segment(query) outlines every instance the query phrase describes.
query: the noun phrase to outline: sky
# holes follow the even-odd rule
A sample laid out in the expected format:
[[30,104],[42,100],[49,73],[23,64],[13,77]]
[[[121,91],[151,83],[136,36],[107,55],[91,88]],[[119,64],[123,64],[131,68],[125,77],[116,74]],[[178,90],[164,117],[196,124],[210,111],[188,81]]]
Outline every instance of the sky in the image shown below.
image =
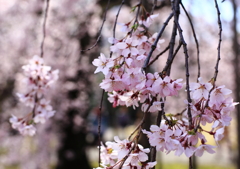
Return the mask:
[[[185,4],[186,8],[191,11],[192,15],[196,16],[197,17],[201,16],[202,17],[208,22],[211,23],[215,23],[217,19],[216,10],[214,0],[182,0],[183,4]],[[231,0],[225,0],[223,3],[222,0],[219,0],[217,1],[220,9],[222,22],[223,21],[230,22],[233,18],[233,12],[232,5],[230,1]],[[240,20],[240,13],[240,9],[238,9],[238,17],[239,15],[238,20]],[[240,33],[240,21],[238,23],[238,30]]]

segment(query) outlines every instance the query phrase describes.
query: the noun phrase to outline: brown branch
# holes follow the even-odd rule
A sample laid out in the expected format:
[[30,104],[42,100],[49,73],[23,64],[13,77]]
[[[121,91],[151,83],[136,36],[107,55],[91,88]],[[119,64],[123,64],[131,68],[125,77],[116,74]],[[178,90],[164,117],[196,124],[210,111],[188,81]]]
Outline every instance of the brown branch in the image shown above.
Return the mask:
[[144,115],[141,121],[135,129],[130,135],[128,138],[130,140],[133,135],[137,130],[141,128],[141,126],[145,123],[146,113],[148,113],[149,110],[153,103],[155,99],[156,98],[152,98],[152,99],[149,105],[144,113]]
[[152,15],[156,7],[157,1],[158,0],[154,0],[151,12],[150,14]]
[[138,21],[138,17],[140,12],[140,8],[142,4],[142,0],[140,0],[139,4],[137,6],[136,4],[137,10],[137,11],[135,19],[133,24],[133,28],[131,30],[129,34],[130,34],[131,37],[134,30],[134,25],[140,23]]
[[194,26],[192,22],[191,17],[189,15],[182,2],[180,2],[181,5],[189,21],[191,27],[195,42],[197,51],[197,57],[198,69],[198,73],[197,80],[200,76],[200,67],[201,69],[200,64],[200,59],[199,55],[200,51],[199,50],[199,45],[197,37],[195,31]]
[[[115,36],[116,32],[116,28],[117,22],[121,9],[125,2],[125,0],[123,0],[121,3],[121,4],[116,15],[116,18],[114,23],[113,32],[113,37],[115,40],[116,34]],[[110,54],[110,58],[111,58],[113,53],[111,50]],[[114,45],[113,43],[112,45]]]
[[98,139],[99,143],[98,142],[99,146],[99,153],[98,151],[99,155],[98,164],[100,168],[101,160],[101,148],[100,150],[101,144],[101,140],[102,142],[101,135],[101,119],[102,119],[101,115],[103,102],[104,94],[105,91],[103,89],[102,92],[101,99],[98,112],[98,137],[99,141]]
[[169,46],[168,46],[160,53],[149,63],[147,67],[148,67],[153,64],[156,60],[158,60],[160,56],[164,54],[169,48]]
[[[160,127],[162,119],[162,117],[165,113],[164,109],[165,105],[164,102],[162,102],[161,105],[161,111],[158,111],[157,120],[156,121],[156,125]],[[150,162],[152,162],[156,161],[156,153],[157,155],[156,151],[157,153],[156,147],[151,147],[151,152],[150,150],[151,153]],[[163,101],[163,100],[161,97],[160,101]],[[155,166],[152,168],[155,169]]]
[[[173,60],[174,54],[174,48],[176,39],[177,31],[177,27],[176,22],[178,22],[180,11],[179,5],[180,1],[178,0],[176,1],[171,1],[172,10],[174,15],[173,29],[172,30],[171,39],[169,43],[169,45],[170,47],[167,61],[172,60]],[[171,66],[168,66],[170,67],[166,70],[166,74],[169,75],[170,75],[170,70]]]
[[215,86],[216,78],[217,80],[218,70],[219,62],[221,59],[220,51],[221,49],[222,33],[222,26],[221,22],[220,15],[221,14],[218,6],[217,0],[215,0],[215,5],[217,12],[218,18],[219,34],[219,40],[217,50],[218,50],[218,54],[217,61],[215,67],[215,73],[213,79],[214,77],[213,87]]
[[104,24],[106,20],[106,17],[110,2],[110,0],[108,0],[107,6],[106,6],[104,15],[103,19],[102,24],[101,26],[98,35],[99,33],[97,40],[96,41],[90,48],[81,50],[81,52],[88,51],[96,47],[101,38],[102,35],[101,34]]
[[163,70],[162,72],[168,72],[166,71],[171,69],[170,68],[175,57],[180,49],[182,45],[182,43],[180,42],[177,48],[174,53],[172,58],[168,57],[166,64],[166,65]]
[[163,26],[160,30],[153,45],[152,44],[151,49],[149,53],[147,58],[146,59],[142,68],[143,68],[145,71],[148,66],[148,64],[153,53],[153,52],[156,48],[157,44],[163,33],[165,29],[168,24],[168,23],[173,16],[173,14],[172,12],[164,23]]
[[44,46],[44,43],[46,35],[46,21],[47,19],[49,6],[50,0],[46,0],[46,5],[44,17],[42,28],[43,38],[40,46],[41,54],[40,52],[40,57],[43,58],[44,52],[44,48],[43,50]]
[[[220,50],[222,38],[222,26],[220,16],[220,12],[218,6],[217,1],[215,0],[215,6],[217,10],[218,19],[219,31],[219,41],[217,51],[218,49],[218,54],[216,63],[215,67],[215,71],[213,79],[212,77],[213,82],[213,86],[211,90],[209,91],[208,98],[205,105],[204,106],[203,110],[207,108],[210,100],[210,96],[212,91],[213,91],[215,87],[215,83],[217,78],[218,72],[219,61],[221,60],[220,54]],[[194,130],[196,132],[199,127],[200,129],[200,125],[202,117],[202,116],[200,116],[198,123]]]
[[125,0],[123,0],[121,3],[121,4],[116,15],[116,18],[114,23],[113,32],[113,38],[115,38],[115,35],[117,22],[119,15],[121,9],[125,2]]
[[181,43],[182,41],[183,47],[183,48],[185,56],[185,60],[186,76],[186,89],[187,93],[188,107],[188,112],[187,110],[189,125],[189,130],[193,129],[194,127],[193,128],[192,118],[191,109],[190,105],[192,101],[190,95],[189,77],[190,76],[189,72],[189,68],[188,61],[189,57],[188,52],[187,45],[184,39],[182,32],[183,32],[178,22],[176,23],[177,25],[178,30],[179,34]]

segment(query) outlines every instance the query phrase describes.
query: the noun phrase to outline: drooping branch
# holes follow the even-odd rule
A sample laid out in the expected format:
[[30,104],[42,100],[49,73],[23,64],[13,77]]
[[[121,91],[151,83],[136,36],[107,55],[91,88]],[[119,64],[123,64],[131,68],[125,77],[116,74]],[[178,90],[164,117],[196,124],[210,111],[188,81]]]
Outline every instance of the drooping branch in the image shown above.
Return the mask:
[[188,13],[186,9],[185,8],[185,7],[181,1],[180,3],[189,21],[192,31],[196,46],[197,52],[197,58],[198,70],[198,74],[197,79],[201,76],[200,57],[199,55],[200,53],[198,40],[196,35],[194,26],[192,22],[191,18]]
[[90,48],[81,50],[81,52],[88,51],[96,47],[101,38],[102,34],[101,35],[102,31],[102,30],[106,20],[106,17],[108,10],[110,2],[110,0],[108,0],[107,7],[106,5],[105,12],[103,18],[103,20],[99,31],[97,40],[96,41]]
[[[162,117],[164,114],[165,116],[165,109],[164,111],[165,103],[163,101],[162,97],[160,101],[162,102],[161,105],[161,111],[158,111],[157,119],[156,121],[156,125],[159,126],[161,125]],[[157,151],[155,147],[151,147],[151,151],[150,162],[152,162],[156,161],[156,159]],[[155,169],[155,166],[152,168]]]
[[[122,0],[121,4],[116,15],[116,16],[113,29],[113,37],[115,40],[116,34],[116,27],[118,18],[122,7],[125,3],[125,0]],[[110,57],[111,59],[113,53],[111,50],[110,53]],[[113,43],[112,45],[114,45]]]
[[169,51],[169,46],[168,46],[160,53],[149,63],[147,67],[148,67],[153,64],[156,60],[158,60],[160,56],[162,56],[168,49]]
[[104,94],[104,92],[106,91],[102,90],[101,99],[98,112],[98,138],[99,144],[98,142],[99,148],[98,152],[99,150],[98,164],[100,168],[101,160],[101,148],[100,150],[101,144],[101,140],[102,142],[101,135],[101,123],[102,119],[101,121],[102,117],[101,118],[102,114],[102,109]]
[[186,74],[186,89],[187,93],[188,107],[187,113],[188,115],[189,126],[189,130],[192,130],[194,127],[192,122],[192,118],[191,109],[190,105],[192,101],[191,98],[190,93],[189,76],[190,76],[189,69],[189,65],[188,61],[189,57],[188,52],[187,45],[184,39],[182,32],[183,32],[181,28],[181,27],[177,21],[176,25],[177,23],[177,28],[179,33],[180,39],[181,43],[182,41],[185,58],[185,62]]
[[157,1],[158,0],[154,0],[151,12],[150,14],[152,15],[156,7]]
[[218,19],[219,33],[219,40],[217,49],[218,51],[217,61],[215,67],[215,71],[213,79],[214,79],[213,86],[215,86],[216,78],[217,80],[218,70],[219,62],[221,59],[221,55],[220,53],[221,49],[222,33],[222,22],[221,24],[220,13],[221,15],[218,5],[217,0],[215,0],[215,5],[217,12]]
[[142,68],[145,70],[148,66],[148,64],[153,53],[156,48],[157,44],[163,33],[170,20],[173,16],[173,14],[172,12],[164,23],[162,28],[160,30],[157,36],[155,41],[154,42],[154,43],[151,47],[151,49],[146,59]]
[[117,37],[116,36],[116,28],[117,22],[121,9],[125,2],[125,0],[123,0],[121,3],[121,4],[116,15],[116,18],[114,23],[113,32],[113,38]]
[[[217,78],[218,72],[219,61],[221,60],[220,52],[222,37],[222,26],[220,16],[220,11],[218,7],[217,1],[215,0],[215,6],[217,10],[218,19],[219,31],[219,40],[217,49],[218,51],[217,59],[215,67],[215,71],[214,76],[212,79],[212,82],[213,86],[211,90],[209,91],[208,98],[206,102],[206,104],[205,104],[203,109],[204,109],[209,106],[210,96],[215,87],[215,83]],[[201,116],[196,127],[195,128],[195,133],[199,127],[200,129],[200,124],[202,117],[203,116]]]
[[131,37],[133,32],[136,24],[137,26],[139,22],[138,23],[138,18],[140,13],[140,9],[142,5],[142,0],[140,0],[139,4],[137,6],[136,4],[137,10],[137,11],[133,25],[133,27],[130,32]]
[[[173,27],[172,31],[171,38],[169,45],[170,46],[167,62],[170,61],[171,61],[171,64],[174,58],[174,49],[176,38],[177,33],[177,29],[176,22],[178,22],[180,11],[179,5],[180,1],[178,0],[176,1],[171,1],[172,9],[174,17]],[[170,75],[170,71],[171,65],[169,65],[167,71],[166,69],[166,74],[169,75]]]
[[168,72],[166,71],[171,69],[170,68],[175,57],[180,49],[182,45],[182,43],[180,42],[174,53],[172,58],[168,57],[166,64],[162,72]]
[[48,12],[50,0],[46,0],[46,6],[45,10],[43,23],[42,28],[43,37],[40,47],[41,52],[40,53],[40,57],[43,58],[44,52],[44,48],[43,50],[44,46],[44,43],[46,35],[46,21],[48,16]]
[[143,125],[145,122],[146,117],[146,113],[149,113],[149,110],[153,103],[155,98],[153,98],[149,105],[144,113],[144,115],[141,121],[135,129],[130,135],[128,138],[130,140],[132,136],[133,136],[135,132],[139,130]]

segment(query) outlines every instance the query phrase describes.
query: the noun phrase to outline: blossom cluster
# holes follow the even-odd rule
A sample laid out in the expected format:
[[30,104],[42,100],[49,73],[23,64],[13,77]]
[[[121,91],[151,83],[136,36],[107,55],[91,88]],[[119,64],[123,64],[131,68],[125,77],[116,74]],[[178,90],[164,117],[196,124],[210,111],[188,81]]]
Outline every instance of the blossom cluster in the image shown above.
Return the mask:
[[[99,57],[92,62],[96,68],[95,73],[101,72],[104,74],[104,78],[100,85],[101,88],[108,92],[108,100],[113,103],[113,107],[119,106],[133,106],[133,108],[141,106],[142,112],[154,112],[162,110],[163,102],[167,96],[174,96],[178,95],[178,91],[182,88],[182,79],[172,79],[164,73],[148,73],[142,68],[151,50],[151,46],[154,44],[157,37],[157,33],[152,35],[148,31],[149,26],[153,23],[153,19],[159,15],[150,15],[145,19],[141,18],[137,24],[135,23],[131,26],[131,22],[122,25],[122,31],[127,32],[123,39],[109,38],[111,55],[108,57],[101,53]],[[200,77],[197,83],[190,83],[190,99],[186,101],[187,107],[180,115],[168,114],[163,113],[164,119],[159,126],[153,124],[150,128],[150,131],[142,130],[142,132],[148,136],[150,145],[160,151],[168,153],[172,151],[178,156],[184,153],[187,157],[191,157],[194,153],[197,156],[202,156],[204,151],[213,154],[215,146],[207,144],[207,140],[205,134],[211,135],[217,143],[224,137],[224,131],[225,127],[230,125],[231,118],[230,113],[238,103],[234,103],[232,98],[228,96],[232,91],[222,86],[216,86],[214,80],[204,83]],[[118,168],[123,166],[123,168],[152,168],[157,162],[146,163],[149,150],[143,148],[135,142],[128,140],[120,141],[118,137],[115,137],[115,142],[108,142],[100,147],[101,155],[102,168]],[[165,40],[159,40],[156,46],[156,51],[160,51],[160,46]],[[204,126],[208,123],[213,125],[210,130],[204,129]],[[149,165],[147,167],[143,164]]]
[[19,100],[32,109],[32,111],[23,117],[19,118],[13,115],[10,119],[13,128],[19,130],[20,133],[24,135],[28,135],[32,136],[36,133],[36,129],[33,124],[36,123],[45,123],[47,119],[53,116],[55,112],[50,104],[50,101],[45,98],[44,96],[47,92],[50,87],[58,78],[58,70],[51,70],[51,67],[44,65],[44,59],[36,55],[29,61],[29,64],[22,67],[24,71],[25,77],[24,81],[27,87],[25,94],[16,93],[19,98]]
[[[203,152],[206,151],[209,153],[213,153],[216,152],[212,149],[216,146],[206,144],[207,140],[203,134],[206,133],[213,136],[216,142],[220,141],[224,136],[224,130],[225,126],[229,126],[231,120],[230,113],[238,103],[234,103],[232,98],[226,96],[232,92],[224,86],[214,86],[210,83],[204,83],[200,77],[197,83],[191,83],[191,94],[192,98],[191,109],[193,127],[191,128],[186,118],[180,119],[175,118],[174,115],[167,115],[169,116],[166,121],[162,121],[161,126],[152,125],[149,131],[143,130],[143,134],[147,134],[151,146],[156,146],[157,151],[164,151],[168,153],[175,150],[175,155],[180,155],[184,152],[187,157],[191,157],[195,153],[196,156],[202,156]],[[212,124],[210,132],[200,126],[205,126],[208,123]],[[200,141],[200,144],[197,143]]]
[[100,147],[101,155],[101,167],[96,168],[96,169],[100,169],[105,168],[103,169],[108,169],[113,168],[111,169],[119,168],[122,164],[122,169],[126,169],[139,168],[148,169],[154,167],[156,164],[156,162],[147,162],[148,158],[148,153],[150,152],[149,148],[145,149],[140,145],[126,139],[122,140],[120,140],[116,135],[114,138],[114,142],[110,142],[110,141],[106,142],[106,146],[102,144]]
[[[133,106],[134,108],[139,106],[139,102],[142,103],[142,110],[145,112],[150,105],[149,112],[155,112],[161,110],[161,102],[157,100],[162,97],[177,95],[179,90],[182,88],[181,79],[174,80],[167,76],[160,76],[159,73],[145,73],[142,67],[147,56],[150,51],[152,45],[156,39],[157,33],[150,36],[147,35],[149,34],[143,27],[148,27],[151,25],[152,21],[157,15],[151,15],[145,20],[141,20],[140,23],[145,26],[138,26],[134,29],[135,28],[130,29],[130,23],[126,24],[123,24],[123,30],[128,32],[126,36],[123,39],[109,38],[109,42],[113,45],[110,48],[113,57],[107,58],[102,52],[99,57],[93,61],[93,65],[97,66],[95,73],[102,72],[105,77],[100,84],[101,88],[108,92],[110,102],[113,103],[113,107],[120,105]],[[160,44],[164,42],[163,40],[160,40],[156,48],[158,51],[160,48]]]

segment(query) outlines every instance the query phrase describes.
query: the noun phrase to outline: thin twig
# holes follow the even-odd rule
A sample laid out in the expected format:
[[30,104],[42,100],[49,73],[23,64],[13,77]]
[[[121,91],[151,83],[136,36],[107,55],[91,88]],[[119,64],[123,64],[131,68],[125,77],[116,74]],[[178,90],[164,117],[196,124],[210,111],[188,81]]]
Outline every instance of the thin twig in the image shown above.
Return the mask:
[[220,13],[221,15],[218,5],[217,0],[215,0],[215,6],[217,10],[218,19],[219,31],[219,41],[217,49],[218,51],[218,55],[216,64],[215,69],[214,79],[213,86],[215,86],[216,78],[217,80],[218,70],[219,62],[221,59],[220,51],[221,49],[222,33],[222,25],[220,17]]
[[182,30],[178,22],[177,21],[177,26],[181,42],[182,42],[185,56],[185,60],[186,74],[186,89],[187,93],[188,107],[188,112],[187,110],[189,125],[189,130],[193,129],[194,128],[193,125],[192,120],[191,107],[190,105],[192,101],[191,98],[190,94],[189,77],[190,76],[189,72],[189,68],[188,61],[189,57],[188,52],[187,45],[184,39],[182,32]]
[[193,169],[193,166],[192,157],[189,157],[189,169]]
[[153,64],[156,60],[158,60],[160,56],[164,54],[169,48],[169,46],[168,46],[160,53],[149,63],[147,67],[148,67]]
[[[113,37],[115,40],[116,34],[116,28],[117,22],[121,9],[125,2],[125,0],[123,0],[121,3],[121,4],[116,15],[116,18],[114,23],[113,32]],[[110,58],[111,58],[113,53],[111,50],[110,54]],[[114,45],[113,43],[112,45]]]
[[[176,39],[177,31],[177,27],[176,22],[178,22],[180,12],[179,3],[179,1],[171,1],[172,10],[174,14],[174,18],[173,27],[172,31],[171,38],[169,45],[170,46],[167,62],[170,60],[173,60],[174,52],[175,43]],[[168,66],[168,70],[167,68],[166,73],[168,75],[170,75],[170,70],[171,66]],[[177,3],[178,5],[176,5]]]
[[153,98],[147,109],[144,113],[144,115],[141,121],[137,127],[132,133],[129,137],[128,140],[130,140],[133,135],[137,130],[138,132],[138,133],[135,137],[135,142],[136,142],[134,146],[125,157],[124,157],[122,162],[119,168],[120,169],[121,169],[123,165],[133,149],[134,149],[137,144],[138,140],[140,136],[141,130],[142,127],[145,122],[147,112],[148,113],[150,112],[148,112],[153,103],[155,99]]
[[200,67],[201,69],[200,64],[200,58],[199,53],[200,53],[199,49],[199,45],[197,37],[195,31],[194,26],[192,22],[191,17],[189,15],[182,2],[180,2],[181,5],[189,21],[193,34],[196,45],[197,53],[197,59],[198,69],[198,73],[197,80],[200,76]]
[[131,138],[138,129],[139,131],[139,127],[140,129],[143,124],[144,124],[146,116],[146,112],[147,114],[149,110],[153,103],[155,99],[156,98],[152,98],[152,101],[151,102],[144,113],[144,115],[141,121],[135,129],[130,135],[128,138],[130,141]]
[[150,14],[152,15],[153,14],[156,7],[157,1],[158,0],[154,0],[151,12]]
[[156,48],[157,44],[163,33],[165,29],[168,24],[168,23],[173,16],[173,14],[172,12],[164,23],[162,28],[160,30],[153,45],[152,44],[151,49],[149,53],[147,58],[146,59],[142,68],[145,70],[147,67],[151,57],[153,53]]
[[101,38],[102,34],[101,35],[103,27],[106,20],[106,17],[110,2],[110,0],[108,0],[107,6],[106,6],[104,15],[101,27],[100,28],[98,37],[96,41],[90,48],[81,50],[81,52],[88,51],[96,47]]
[[[158,111],[157,120],[156,121],[156,125],[160,127],[162,119],[163,114],[165,114],[164,107],[165,107],[165,103],[164,103],[162,98],[159,100],[162,102],[161,105],[161,111]],[[151,153],[150,162],[152,162],[156,161],[156,147],[151,147]],[[152,168],[155,169],[155,166]]]
[[174,53],[172,58],[168,57],[166,64],[162,72],[167,72],[165,71],[170,70],[170,68],[175,57],[180,49],[182,45],[182,43],[180,42],[177,48]]
[[101,137],[101,122],[102,116],[101,118],[102,113],[101,115],[103,102],[104,94],[104,90],[102,90],[101,100],[100,103],[98,113],[98,138],[99,144],[98,142],[99,146],[99,150],[98,154],[99,152],[98,163],[98,164],[100,168],[101,160],[101,151],[100,146],[101,148],[101,140],[102,142]]
[[121,3],[121,4],[116,15],[116,18],[114,23],[113,32],[113,38],[114,38],[117,36],[115,35],[117,22],[119,15],[119,14],[123,5],[124,5],[125,1],[126,0],[123,0]]
[[[219,31],[219,41],[217,49],[218,51],[217,62],[216,60],[215,71],[213,79],[212,77],[213,82],[212,80],[213,85],[212,89],[209,91],[208,98],[205,105],[204,106],[203,110],[207,108],[210,100],[210,96],[212,91],[213,91],[215,87],[215,83],[217,78],[218,72],[219,61],[221,60],[220,52],[222,37],[222,26],[220,16],[220,11],[216,0],[215,1],[215,6],[217,10],[218,19]],[[198,123],[194,130],[196,132],[199,127],[200,129],[200,125],[202,117],[202,116],[200,116]]]
[[40,47],[41,53],[40,52],[40,57],[43,58],[44,52],[44,48],[43,50],[44,46],[44,43],[46,35],[46,21],[47,19],[49,6],[50,0],[46,0],[46,5],[44,17],[43,23],[42,27],[43,37]]
[[130,32],[130,35],[131,37],[134,30],[135,25],[134,27],[134,25],[140,23],[138,22],[138,18],[140,11],[140,9],[142,4],[142,0],[140,0],[139,4],[135,6],[137,6],[137,11],[135,19],[133,25],[133,27]]

